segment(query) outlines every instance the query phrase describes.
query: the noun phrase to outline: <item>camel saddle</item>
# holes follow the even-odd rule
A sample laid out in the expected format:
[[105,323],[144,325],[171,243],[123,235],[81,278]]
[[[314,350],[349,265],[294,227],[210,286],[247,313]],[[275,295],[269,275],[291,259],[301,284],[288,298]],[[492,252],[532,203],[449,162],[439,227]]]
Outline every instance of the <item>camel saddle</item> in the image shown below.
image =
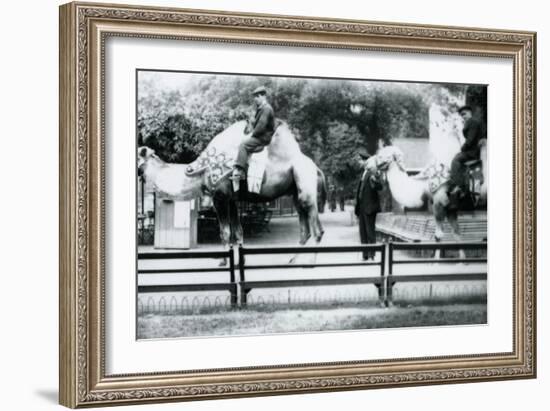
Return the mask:
[[[205,183],[207,192],[213,192],[219,183],[225,178],[232,174],[234,163],[234,158],[229,157],[223,152],[218,152],[215,147],[209,147],[201,153],[195,161],[189,164],[186,169],[186,173],[189,177],[204,172],[207,176]],[[267,162],[267,151],[264,147],[263,151],[250,155],[247,173],[247,188],[250,193],[260,193]]]
[[248,167],[246,181],[247,179],[247,187],[249,192],[259,194],[260,192],[262,183],[266,168],[267,161],[268,157],[266,148],[257,153],[253,153],[250,157]]
[[481,166],[481,160],[479,159],[473,159],[475,160],[470,160],[465,162],[464,164],[467,169],[471,169],[476,167]]
[[[429,187],[431,192],[434,193],[444,184],[449,180],[450,174],[450,169],[447,165],[440,163],[432,163],[413,178],[420,178],[418,179],[427,178],[429,181]],[[481,160],[477,159],[465,162],[462,172],[463,188],[469,191],[473,188],[468,187],[467,181],[470,176],[479,179],[478,175],[480,172],[479,168],[481,167]]]

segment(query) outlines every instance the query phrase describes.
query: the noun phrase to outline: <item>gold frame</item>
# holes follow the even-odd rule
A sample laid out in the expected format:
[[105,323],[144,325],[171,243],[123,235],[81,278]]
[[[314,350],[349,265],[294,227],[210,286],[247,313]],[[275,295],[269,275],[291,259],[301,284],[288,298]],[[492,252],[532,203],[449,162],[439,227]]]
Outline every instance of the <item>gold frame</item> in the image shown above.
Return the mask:
[[[299,17],[84,3],[70,3],[60,7],[60,363],[60,403],[69,407],[95,406],[175,400],[192,400],[416,385],[482,381],[518,378],[534,378],[536,374],[536,144],[535,137],[536,33],[527,32],[325,19]],[[415,53],[486,56],[512,59],[514,66],[514,259],[514,350],[507,353],[492,353],[484,355],[296,365],[133,375],[106,376],[104,370],[104,319],[103,315],[104,269],[104,159],[102,119],[103,115],[103,52],[105,39],[110,36],[181,39],[318,47],[328,47]]]

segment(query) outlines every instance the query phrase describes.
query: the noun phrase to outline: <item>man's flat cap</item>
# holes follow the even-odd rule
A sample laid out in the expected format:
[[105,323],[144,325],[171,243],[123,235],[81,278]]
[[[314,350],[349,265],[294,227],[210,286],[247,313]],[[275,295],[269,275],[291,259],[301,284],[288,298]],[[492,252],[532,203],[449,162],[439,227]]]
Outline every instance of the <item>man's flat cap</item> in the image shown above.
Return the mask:
[[257,87],[252,93],[252,95],[265,94],[267,94],[267,91],[265,87],[263,86],[259,86],[261,87]]

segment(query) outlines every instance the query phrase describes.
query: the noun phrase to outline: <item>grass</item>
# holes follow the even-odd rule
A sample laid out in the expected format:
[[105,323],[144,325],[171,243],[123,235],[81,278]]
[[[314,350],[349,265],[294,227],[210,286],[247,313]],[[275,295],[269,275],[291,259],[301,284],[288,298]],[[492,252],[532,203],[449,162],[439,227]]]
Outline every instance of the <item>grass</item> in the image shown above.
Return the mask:
[[253,307],[245,309],[212,309],[207,312],[190,314],[172,313],[153,313],[143,314],[138,317],[138,339],[191,337],[206,336],[250,335],[265,334],[389,328],[449,325],[487,324],[487,305],[483,302],[460,302],[440,304],[434,301],[420,303],[416,301],[414,306],[405,302],[390,308],[381,308],[373,304],[339,304],[334,306],[314,307],[295,306],[290,308],[270,305]]
[[486,305],[453,305],[442,308],[434,306],[422,306],[411,308],[405,308],[399,307],[395,309],[391,309],[379,316],[368,318],[359,318],[354,321],[352,325],[353,329],[399,328],[406,327],[457,325],[485,324],[487,321]]

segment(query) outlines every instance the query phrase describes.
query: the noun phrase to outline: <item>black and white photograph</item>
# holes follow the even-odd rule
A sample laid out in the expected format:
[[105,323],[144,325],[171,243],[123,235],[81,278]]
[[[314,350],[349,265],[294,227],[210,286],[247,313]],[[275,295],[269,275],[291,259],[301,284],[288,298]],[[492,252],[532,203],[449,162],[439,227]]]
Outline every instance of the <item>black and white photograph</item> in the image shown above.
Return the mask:
[[137,286],[137,339],[253,335],[430,326],[455,326],[487,323],[487,86],[482,84],[452,84],[172,71],[136,70],[137,108],[137,180],[136,184]]

